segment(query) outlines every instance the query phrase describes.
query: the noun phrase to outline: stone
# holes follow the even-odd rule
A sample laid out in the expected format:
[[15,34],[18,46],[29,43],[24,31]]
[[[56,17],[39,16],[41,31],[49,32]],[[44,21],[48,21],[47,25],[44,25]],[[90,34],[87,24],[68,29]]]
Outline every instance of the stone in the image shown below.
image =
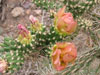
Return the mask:
[[26,9],[30,8],[31,4],[31,3],[27,1],[23,3],[22,2],[22,7]]
[[11,12],[11,13],[13,17],[17,17],[23,15],[24,15],[24,9],[21,7],[15,7]]
[[34,10],[34,13],[36,13],[36,15],[41,15],[42,11],[40,10]]
[[31,3],[31,7],[33,10],[37,9],[37,6],[33,3]]

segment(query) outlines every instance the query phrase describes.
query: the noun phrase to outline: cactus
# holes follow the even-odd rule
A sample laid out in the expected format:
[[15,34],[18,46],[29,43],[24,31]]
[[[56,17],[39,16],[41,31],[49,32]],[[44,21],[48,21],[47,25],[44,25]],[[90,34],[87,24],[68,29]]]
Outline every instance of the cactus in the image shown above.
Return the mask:
[[[85,14],[83,13],[89,11],[92,7],[96,5],[97,1],[98,0],[79,0],[81,1],[77,0],[58,0],[60,1],[51,0],[47,1],[49,0],[33,0],[33,4],[34,3],[39,7],[44,9],[47,10],[51,9],[55,7],[57,9],[58,9],[63,5],[65,4],[67,7],[67,11],[71,12],[72,14],[73,12],[74,17],[81,16],[83,14]],[[76,14],[77,14],[77,15],[76,16]]]
[[94,0],[79,0],[81,1],[77,0],[64,0],[64,5],[65,3],[67,7],[67,11],[68,11],[72,12],[74,16],[81,16],[81,15],[85,13],[83,12],[86,12],[90,10],[96,3],[98,1]]
[[54,6],[55,0],[33,0],[33,4],[34,3],[39,7],[44,9],[47,10],[54,8]]
[[[34,35],[35,42],[34,42],[36,50],[37,48],[41,48],[41,53],[45,54],[43,55],[48,55],[50,49],[49,48],[55,43],[59,41],[64,41],[66,37],[61,35],[55,31],[54,27],[52,26],[51,26],[49,31],[48,29],[48,32],[46,27],[42,27],[44,28],[40,31],[34,32],[36,33],[32,32],[32,35]],[[45,52],[45,50],[46,50],[46,51]]]
[[[98,64],[96,69],[93,69],[93,67],[92,68],[89,66],[91,66],[93,61],[96,59],[97,59],[98,56],[100,56],[99,52],[100,54],[100,47],[98,46],[95,47],[92,47],[94,48],[87,50],[89,51],[82,53],[84,54],[79,55],[74,63],[67,66],[64,70],[59,72],[60,71],[57,71],[53,68],[51,63],[49,63],[48,62],[51,62],[48,60],[49,61],[47,62],[46,57],[44,58],[46,59],[41,62],[41,61],[38,62],[44,65],[46,64],[44,63],[45,64],[41,63],[44,62],[48,63],[48,65],[51,65],[49,67],[47,66],[42,66],[42,67],[38,65],[38,66],[40,70],[38,71],[42,71],[39,73],[44,73],[40,75],[46,75],[50,74],[55,75],[84,75],[88,74],[91,75],[99,74],[100,70],[99,67],[100,69],[100,65]],[[89,72],[89,67],[91,70],[91,71],[90,70],[91,74]],[[87,71],[88,72],[85,71],[86,69]],[[91,72],[93,70],[94,72]]]
[[[1,58],[5,60],[6,60],[8,67],[5,73],[9,73],[10,74],[21,68],[21,66],[24,62],[25,58],[25,56],[32,52],[33,46],[34,45],[28,44],[30,45],[21,44],[18,40],[17,38],[16,40],[9,38],[5,38],[3,43],[0,44],[1,48],[0,49]],[[34,49],[33,51],[35,51]]]
[[[50,59],[50,55],[52,51],[51,47],[54,46],[55,43],[60,42],[68,42],[73,40],[75,36],[77,36],[78,33],[81,28],[83,28],[83,30],[89,33],[91,37],[94,41],[94,45],[92,46],[98,45],[97,40],[98,42],[98,36],[97,38],[94,30],[93,32],[93,24],[94,22],[83,17],[82,15],[93,7],[96,3],[96,1],[94,0],[89,0],[85,1],[79,0],[81,1],[75,0],[64,0],[63,3],[67,5],[67,11],[72,12],[73,14],[73,15],[70,13],[65,13],[64,11],[65,7],[58,12],[54,17],[54,25],[51,25],[49,29],[40,23],[39,22],[37,19],[32,16],[30,18],[31,22],[31,26],[27,28],[29,28],[29,30],[22,25],[20,24],[18,27],[20,31],[19,34],[18,38],[14,40],[14,39],[9,38],[5,38],[3,43],[0,44],[0,57],[6,61],[8,66],[6,72],[4,73],[8,73],[11,74],[17,70],[20,69],[23,64],[25,60],[26,55],[30,55],[32,52],[36,52],[36,51],[40,52],[40,55],[48,56]],[[77,59],[74,65],[71,65],[64,70],[61,74],[66,75],[66,74],[71,75],[69,74],[75,73],[80,69],[90,65],[93,60],[97,57],[98,53],[100,53],[100,48],[98,47],[96,47],[91,50],[87,52],[82,56],[78,58]],[[55,1],[41,0],[34,0],[33,2],[38,6],[43,8],[44,9],[48,10],[49,8],[53,8],[54,4]],[[74,14],[74,16],[76,20],[74,20],[73,16]],[[76,27],[77,26],[79,27]]]
[[4,43],[1,43],[0,46],[1,46],[0,53],[2,53],[1,58],[5,60],[6,60],[8,67],[7,71],[5,72],[8,73],[12,73],[14,70],[19,69],[20,66],[16,66],[19,65],[21,65],[22,64],[24,59],[22,54],[21,53],[20,49],[18,49],[16,48],[21,45],[16,44],[18,43],[14,40],[10,38],[5,38],[4,41]]

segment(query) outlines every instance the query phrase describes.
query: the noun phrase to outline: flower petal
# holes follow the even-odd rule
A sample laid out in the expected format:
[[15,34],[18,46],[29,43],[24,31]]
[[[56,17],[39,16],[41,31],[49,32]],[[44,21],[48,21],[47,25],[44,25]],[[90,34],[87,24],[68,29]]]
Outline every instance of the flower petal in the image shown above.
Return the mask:
[[64,14],[66,6],[65,6],[59,10],[56,15],[58,19],[59,18],[62,17]]
[[37,22],[38,21],[37,18],[32,15],[31,16],[30,14],[29,19],[32,23],[33,24]]

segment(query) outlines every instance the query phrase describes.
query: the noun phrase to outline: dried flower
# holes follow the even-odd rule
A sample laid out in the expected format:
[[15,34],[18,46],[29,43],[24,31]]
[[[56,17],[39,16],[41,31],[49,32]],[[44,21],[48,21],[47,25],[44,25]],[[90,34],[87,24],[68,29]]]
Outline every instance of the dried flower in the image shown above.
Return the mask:
[[7,67],[7,62],[5,60],[1,59],[0,60],[0,73],[2,73],[6,71]]
[[29,44],[31,42],[32,38],[31,34],[23,25],[19,24],[18,27],[19,31],[19,35],[18,40],[23,44]]
[[59,10],[55,15],[54,24],[57,31],[61,34],[67,35],[72,34],[75,30],[77,26],[77,23],[74,19],[72,15],[72,13],[68,12],[70,13],[66,13],[64,12],[65,10],[65,6]]
[[73,63],[75,60],[77,56],[77,50],[74,44],[73,43],[65,42],[59,42],[58,44],[57,42],[55,46],[54,44],[53,50],[51,55],[53,67],[57,70],[60,71],[66,68],[69,63]]
[[30,20],[32,24],[31,25],[31,29],[34,31],[38,31],[42,29],[42,24],[40,24],[37,18],[32,15],[30,15],[29,17],[29,21]]

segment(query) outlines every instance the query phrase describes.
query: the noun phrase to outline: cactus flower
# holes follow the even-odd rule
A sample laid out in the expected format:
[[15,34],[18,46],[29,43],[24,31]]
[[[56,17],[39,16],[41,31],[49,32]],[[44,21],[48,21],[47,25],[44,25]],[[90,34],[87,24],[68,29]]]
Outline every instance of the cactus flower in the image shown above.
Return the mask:
[[38,31],[42,29],[42,26],[39,22],[37,18],[32,15],[30,15],[29,17],[29,21],[30,20],[32,24],[31,25],[31,29],[34,31]]
[[19,31],[19,35],[18,40],[23,44],[29,44],[31,42],[32,38],[31,34],[23,25],[19,24],[18,27]]
[[53,67],[58,71],[60,71],[66,68],[69,63],[73,63],[75,60],[77,56],[77,50],[74,44],[73,43],[65,42],[58,42],[60,43],[56,43],[56,45],[54,45],[51,56]]
[[73,14],[69,12],[67,13],[63,12],[65,11],[65,6],[59,10],[55,15],[54,23],[55,27],[56,30],[61,34],[67,35],[71,34],[76,30],[77,24],[77,23],[74,19],[72,15]]
[[4,73],[2,72],[6,71],[7,67],[7,62],[5,60],[1,59],[0,60],[0,73]]

